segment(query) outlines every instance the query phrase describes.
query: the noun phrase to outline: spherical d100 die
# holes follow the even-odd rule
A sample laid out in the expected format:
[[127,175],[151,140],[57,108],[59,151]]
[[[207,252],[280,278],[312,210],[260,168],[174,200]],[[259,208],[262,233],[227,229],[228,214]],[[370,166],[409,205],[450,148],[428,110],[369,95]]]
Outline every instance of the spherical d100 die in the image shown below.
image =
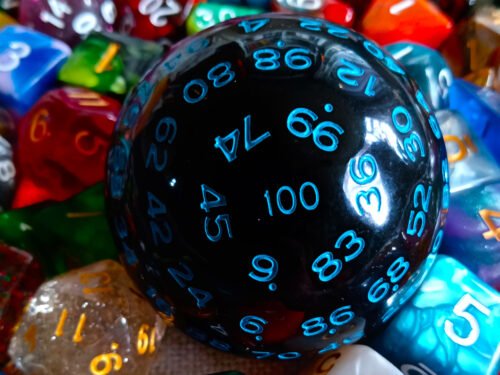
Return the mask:
[[397,62],[380,47],[353,31],[320,20],[277,15],[232,20],[180,43],[151,70],[128,98],[117,126],[115,141],[108,158],[108,180],[109,214],[116,238],[130,273],[158,310],[174,316],[176,325],[194,337],[219,349],[262,358],[292,359],[313,351],[322,353],[358,340],[390,317],[418,286],[431,263],[423,261],[439,247],[448,199],[448,175],[445,149],[438,124],[419,89]]

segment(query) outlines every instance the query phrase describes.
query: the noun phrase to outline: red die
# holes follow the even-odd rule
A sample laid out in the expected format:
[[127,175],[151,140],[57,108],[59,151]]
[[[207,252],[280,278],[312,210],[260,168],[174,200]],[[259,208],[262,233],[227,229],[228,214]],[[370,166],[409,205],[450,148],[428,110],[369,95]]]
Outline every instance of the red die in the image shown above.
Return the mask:
[[434,4],[427,0],[374,0],[367,10],[361,22],[360,31],[368,37],[383,45],[401,41],[409,41],[423,44],[435,49],[439,47],[442,43],[450,34],[453,28],[453,22]]
[[118,12],[119,28],[121,32],[140,38],[152,40],[168,36],[174,33],[175,29],[184,22],[188,15],[196,0],[117,0]]
[[34,259],[32,255],[23,251],[4,245],[0,245],[0,367],[7,359],[7,352],[8,344],[13,332],[13,329],[24,307],[31,296],[37,289],[44,279],[39,263]]
[[114,126],[120,109],[120,104],[116,101],[89,90],[80,88],[64,88],[47,92],[21,121],[18,135],[17,170],[20,177],[13,205],[15,209],[47,200],[62,201],[80,192],[86,188],[104,179],[105,171],[105,160]]
[[328,21],[336,23],[346,27],[352,27],[354,20],[354,16],[355,12],[353,7],[341,1],[335,0],[328,0],[326,4],[322,11],[324,18]]

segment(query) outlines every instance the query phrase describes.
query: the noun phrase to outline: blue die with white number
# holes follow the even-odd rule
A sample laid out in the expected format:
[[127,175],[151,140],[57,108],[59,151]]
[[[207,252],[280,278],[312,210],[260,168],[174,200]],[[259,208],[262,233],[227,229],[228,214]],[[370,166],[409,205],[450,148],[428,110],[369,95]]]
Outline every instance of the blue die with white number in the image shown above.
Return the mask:
[[8,26],[0,30],[0,105],[22,115],[48,90],[55,84],[58,71],[72,51],[67,45],[60,41],[38,32],[21,26]]
[[370,343],[376,350],[402,370],[405,375],[496,375],[500,369],[500,294],[482,281],[466,267],[451,257],[439,255],[428,276],[416,294],[399,312],[380,335]]
[[229,21],[179,43],[148,73],[126,100],[109,154],[107,182],[110,223],[129,270],[157,309],[173,316],[176,326],[212,347],[262,359],[290,360],[311,353],[322,354],[359,340],[382,324],[400,303],[418,288],[442,239],[449,193],[445,145],[435,116],[421,91],[398,63],[378,45],[351,30],[321,20],[276,14]]

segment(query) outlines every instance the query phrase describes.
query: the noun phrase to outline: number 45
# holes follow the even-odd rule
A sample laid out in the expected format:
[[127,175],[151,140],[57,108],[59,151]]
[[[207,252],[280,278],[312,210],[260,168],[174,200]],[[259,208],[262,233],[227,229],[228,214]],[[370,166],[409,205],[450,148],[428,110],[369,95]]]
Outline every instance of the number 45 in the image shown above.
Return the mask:
[[471,346],[479,339],[480,329],[477,319],[470,313],[465,310],[470,306],[473,306],[483,314],[489,317],[491,312],[489,308],[483,305],[469,294],[465,294],[453,308],[453,313],[460,317],[465,318],[471,327],[471,329],[467,337],[462,337],[457,334],[454,327],[454,323],[446,319],[444,328],[447,336],[455,343],[462,346]]

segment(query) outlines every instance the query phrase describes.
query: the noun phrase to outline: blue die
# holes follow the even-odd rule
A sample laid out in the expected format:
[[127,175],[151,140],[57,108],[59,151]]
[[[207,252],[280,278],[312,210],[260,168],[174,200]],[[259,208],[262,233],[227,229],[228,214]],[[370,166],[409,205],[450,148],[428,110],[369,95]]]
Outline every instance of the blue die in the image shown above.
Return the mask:
[[450,257],[439,255],[428,276],[416,294],[399,312],[380,335],[371,341],[371,346],[398,367],[407,375],[421,374],[432,375],[496,375],[499,369],[500,345],[499,336],[500,318],[500,294],[487,285],[459,262]]
[[432,105],[434,110],[449,109],[449,90],[453,80],[453,75],[449,66],[439,52],[428,47],[414,43],[403,42],[401,43],[396,43],[385,46],[388,52],[392,54],[395,59],[405,67],[412,78],[416,80],[422,92],[426,98]]
[[492,90],[482,88],[461,79],[455,79],[450,89],[450,107],[455,110],[461,113],[468,122],[473,130],[483,141],[495,158],[496,162],[500,164],[500,147],[498,147],[498,142],[500,138],[500,94]]
[[53,86],[56,81],[58,71],[72,51],[67,45],[60,41],[40,33],[21,26],[9,26],[0,30],[0,105],[22,115],[49,89]]

